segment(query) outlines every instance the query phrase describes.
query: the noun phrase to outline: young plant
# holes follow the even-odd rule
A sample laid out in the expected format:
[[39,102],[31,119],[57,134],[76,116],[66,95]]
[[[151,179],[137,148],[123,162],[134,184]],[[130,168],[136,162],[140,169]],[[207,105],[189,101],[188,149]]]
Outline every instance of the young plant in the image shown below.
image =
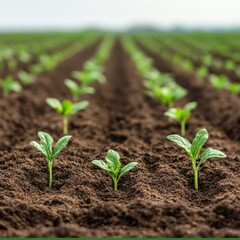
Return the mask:
[[208,68],[206,66],[203,66],[199,67],[196,71],[197,76],[201,79],[203,79],[207,77],[208,73]]
[[162,73],[156,70],[151,70],[153,71],[148,72],[145,77],[147,80],[144,82],[144,86],[149,90],[153,90],[157,87],[158,87],[169,84],[174,82],[174,80],[170,75],[166,73]]
[[97,166],[106,171],[110,174],[113,180],[114,188],[114,190],[117,190],[118,186],[118,183],[121,177],[126,173],[135,167],[138,163],[136,162],[131,162],[126,165],[121,169],[121,165],[120,158],[119,154],[115,151],[110,149],[107,153],[105,158],[106,160],[106,162],[102,160],[93,160],[92,163]]
[[38,135],[40,139],[40,143],[38,143],[34,141],[30,142],[30,144],[45,155],[48,163],[49,177],[49,187],[51,190],[52,186],[52,172],[53,162],[54,160],[57,156],[67,145],[71,137],[72,136],[65,136],[59,139],[53,148],[53,139],[48,133],[42,132],[38,132]]
[[184,97],[187,93],[187,91],[181,87],[174,84],[170,85],[170,83],[168,87],[157,87],[154,89],[152,94],[155,99],[160,100],[162,104],[166,105],[170,108],[173,107],[174,102]]
[[228,88],[231,93],[234,94],[239,94],[240,92],[240,84],[238,83],[229,83],[229,84]]
[[218,75],[220,76],[215,75],[211,75],[210,77],[210,81],[214,88],[219,89],[217,90],[226,89],[228,88],[229,82],[228,77],[224,75]]
[[181,135],[184,136],[185,134],[185,128],[186,122],[189,118],[191,114],[191,111],[197,107],[197,103],[195,102],[189,102],[182,108],[171,108],[167,110],[164,114],[165,115],[180,122],[181,128]]
[[71,93],[74,101],[76,101],[80,98],[79,97],[85,94],[93,94],[95,91],[93,87],[91,87],[83,85],[78,85],[75,81],[68,79],[66,80],[65,81],[65,85],[67,86]]
[[194,175],[194,182],[195,190],[198,190],[198,175],[199,169],[201,166],[207,159],[212,158],[223,158],[227,156],[222,152],[211,148],[207,148],[202,154],[199,160],[198,159],[201,149],[208,139],[209,135],[206,129],[201,129],[203,130],[198,131],[194,138],[192,142],[192,144],[186,139],[176,134],[169,135],[167,138],[172,141],[176,143],[176,144],[184,149],[188,154],[192,162],[192,164]]
[[35,78],[33,74],[25,72],[26,71],[20,71],[18,75],[19,78],[24,85],[28,85],[32,83],[33,81],[34,83]]
[[63,133],[65,136],[68,132],[68,124],[69,118],[70,116],[75,114],[81,110],[85,110],[89,103],[88,101],[83,101],[76,103],[74,103],[67,99],[61,102],[58,99],[54,98],[47,98],[46,101],[48,105],[54,109],[59,113],[60,113],[63,118]]
[[82,85],[87,86],[88,86],[95,82],[104,83],[106,80],[104,75],[103,75],[101,71],[94,70],[93,72],[92,70],[90,71],[85,69],[82,71],[74,71],[72,74],[73,77],[81,82]]
[[0,88],[2,88],[3,92],[3,96],[6,97],[8,96],[10,92],[20,92],[22,89],[21,85],[16,81],[13,80],[12,76],[7,76],[4,80],[0,80]]

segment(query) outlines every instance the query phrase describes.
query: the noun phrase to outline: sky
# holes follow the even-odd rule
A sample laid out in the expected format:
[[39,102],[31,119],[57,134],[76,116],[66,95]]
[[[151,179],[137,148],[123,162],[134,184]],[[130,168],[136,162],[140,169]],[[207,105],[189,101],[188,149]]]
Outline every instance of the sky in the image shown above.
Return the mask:
[[204,28],[213,27],[217,28],[240,27],[240,0],[0,0],[0,31],[31,30],[50,30],[54,29],[63,30],[74,30],[94,26],[108,28],[114,30],[123,30],[132,26],[147,25],[151,25],[166,29],[172,28],[179,26],[189,28]]

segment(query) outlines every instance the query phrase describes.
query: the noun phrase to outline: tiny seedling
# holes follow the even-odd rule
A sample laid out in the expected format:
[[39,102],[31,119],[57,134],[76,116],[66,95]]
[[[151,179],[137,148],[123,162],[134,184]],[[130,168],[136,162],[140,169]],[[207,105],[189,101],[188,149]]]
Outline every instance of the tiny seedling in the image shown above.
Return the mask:
[[97,166],[106,171],[110,174],[113,180],[114,188],[114,190],[117,190],[118,186],[118,183],[121,177],[126,173],[135,167],[138,163],[136,162],[131,162],[126,165],[121,169],[121,165],[120,158],[119,154],[115,151],[110,149],[107,153],[105,158],[106,160],[106,162],[102,160],[93,160],[92,163]]
[[76,79],[80,81],[82,85],[87,86],[88,86],[95,82],[103,83],[107,80],[106,79],[102,72],[98,70],[89,70],[85,69],[82,71],[73,71],[72,76]]
[[19,78],[24,85],[28,85],[32,83],[33,81],[34,83],[35,78],[33,74],[25,72],[26,71],[20,71],[18,75]]
[[194,173],[194,182],[195,190],[198,190],[198,175],[199,169],[201,166],[207,159],[212,158],[223,158],[227,156],[222,152],[211,148],[207,148],[202,154],[199,161],[198,160],[199,155],[202,148],[208,139],[209,135],[206,129],[201,129],[203,130],[198,131],[195,137],[192,142],[192,144],[186,139],[176,134],[169,135],[167,138],[172,141],[176,143],[176,144],[184,149],[188,154],[191,159]]
[[191,114],[191,111],[197,107],[197,103],[195,102],[189,102],[182,108],[171,108],[167,110],[164,114],[165,115],[180,122],[181,128],[181,135],[184,136],[185,134],[185,128],[186,122],[189,118]]
[[34,141],[30,142],[30,144],[45,155],[48,163],[49,177],[49,187],[51,190],[52,186],[52,172],[53,162],[54,160],[57,156],[67,145],[71,137],[72,136],[65,136],[59,139],[57,143],[56,143],[54,147],[52,146],[54,141],[53,142],[53,138],[47,133],[43,132],[38,132],[38,135],[40,139],[40,143],[38,143]]
[[238,83],[229,83],[229,84],[228,88],[231,93],[234,94],[239,94],[240,92],[240,84]]
[[226,69],[230,70],[234,70],[236,67],[236,63],[232,60],[227,60],[225,63],[225,65]]
[[3,96],[6,97],[8,96],[10,92],[20,92],[22,89],[21,85],[16,81],[13,80],[12,76],[7,76],[4,80],[0,80],[0,88],[2,88],[3,92]]
[[67,86],[71,93],[74,101],[76,101],[80,98],[79,97],[85,94],[93,94],[95,91],[93,87],[91,87],[83,85],[78,85],[75,81],[68,79],[66,80],[65,81],[65,85]]
[[137,60],[136,59],[137,63],[137,67],[140,74],[145,75],[153,68],[152,65],[152,60],[150,58],[144,57],[143,58],[140,54],[141,57]]
[[156,87],[154,90],[152,95],[155,99],[160,100],[162,104],[166,105],[170,108],[173,107],[174,102],[184,97],[187,93],[187,91],[183,88],[174,84],[170,85],[170,83],[168,87]]
[[166,84],[173,83],[174,81],[170,74],[164,73],[162,73],[156,70],[151,70],[153,71],[148,72],[145,77],[147,79],[144,83],[144,86],[149,90],[153,90],[157,87],[160,87]]
[[215,75],[211,75],[210,77],[210,81],[214,88],[218,89],[219,90],[223,89],[227,89],[229,84],[229,80],[227,76],[223,75],[218,75],[220,76]]
[[48,105],[54,109],[59,113],[60,113],[63,118],[63,133],[65,136],[68,132],[68,124],[69,118],[70,116],[75,114],[81,110],[85,110],[89,103],[88,101],[83,101],[76,103],[74,103],[67,99],[61,102],[58,99],[54,98],[47,98],[46,101]]
[[203,66],[199,67],[196,71],[197,76],[201,79],[203,79],[207,77],[208,73],[208,68],[206,66]]

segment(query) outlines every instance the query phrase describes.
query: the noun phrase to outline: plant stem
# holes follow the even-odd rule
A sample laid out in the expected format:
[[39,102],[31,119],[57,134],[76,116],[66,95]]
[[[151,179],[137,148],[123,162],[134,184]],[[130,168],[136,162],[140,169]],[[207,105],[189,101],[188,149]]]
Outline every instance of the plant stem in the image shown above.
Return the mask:
[[52,186],[52,162],[50,162],[48,163],[49,177],[49,187],[51,190]]
[[196,168],[198,167],[194,168],[194,182],[195,190],[198,191],[198,168]]
[[184,136],[185,136],[185,131],[186,133],[185,128],[185,121],[182,121],[181,124],[181,135]]
[[8,91],[7,90],[3,90],[3,96],[6,97],[8,96]]
[[64,116],[63,119],[63,133],[64,135],[68,134],[68,117]]
[[169,102],[168,104],[168,108],[173,108],[174,104],[173,102]]
[[74,101],[78,101],[78,96],[76,95],[74,95],[73,98]]
[[114,188],[114,190],[117,190],[118,182],[117,178],[113,178]]

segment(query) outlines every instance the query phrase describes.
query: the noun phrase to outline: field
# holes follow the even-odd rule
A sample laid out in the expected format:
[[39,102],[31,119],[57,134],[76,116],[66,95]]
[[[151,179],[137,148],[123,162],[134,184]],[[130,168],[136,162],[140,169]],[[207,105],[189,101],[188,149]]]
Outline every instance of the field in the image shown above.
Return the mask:
[[[17,85],[21,85],[23,89],[13,88],[7,93],[0,88],[0,237],[240,237],[240,147],[240,103],[239,99],[240,87],[240,45],[238,33],[152,34],[115,35],[89,32],[76,34],[57,34],[3,35],[0,41],[0,86],[2,86],[9,75]],[[28,143],[39,140],[37,133],[41,131],[49,133],[56,142],[63,135],[62,116],[46,103],[46,98],[72,99],[72,95],[65,83],[66,78],[82,84],[72,72],[77,71],[85,72],[87,62],[96,60],[100,69],[99,78],[87,86],[95,89],[93,94],[82,94],[78,101],[88,100],[89,104],[87,108],[72,115],[69,121],[68,132],[72,137],[68,145],[56,158],[53,165],[53,188],[48,187],[49,173],[45,156]],[[193,166],[187,153],[166,137],[171,134],[180,134],[180,123],[164,115],[169,107],[183,107],[186,103],[194,102],[198,103],[186,123],[186,133],[185,138],[191,141],[199,129],[207,129],[209,138],[202,151],[210,147],[223,152],[226,157],[208,159],[199,169],[199,187],[198,192],[194,187]],[[138,162],[137,166],[122,177],[119,182],[118,191],[114,190],[110,174],[91,163],[95,159],[104,159],[106,153],[111,148],[119,153],[123,165],[132,162]],[[166,103],[159,91],[168,88],[176,100]],[[21,80],[20,71],[26,72],[32,81]],[[184,93],[181,98],[177,96],[178,88]],[[100,77],[107,81],[99,81]]]

